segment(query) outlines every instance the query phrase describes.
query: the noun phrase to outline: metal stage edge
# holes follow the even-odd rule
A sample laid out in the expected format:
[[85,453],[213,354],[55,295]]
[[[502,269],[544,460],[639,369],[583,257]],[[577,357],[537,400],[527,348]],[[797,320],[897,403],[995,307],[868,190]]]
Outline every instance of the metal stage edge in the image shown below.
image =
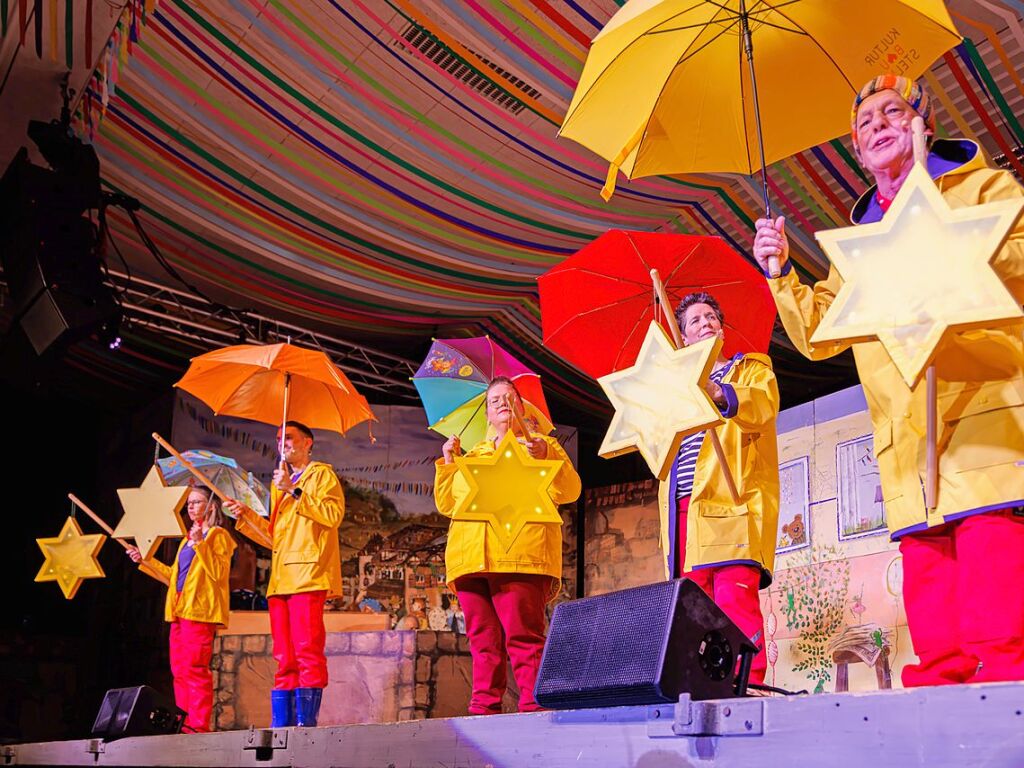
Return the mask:
[[108,743],[90,739],[9,745],[2,748],[0,765],[97,766],[298,766],[348,768],[496,768],[503,766],[557,768],[686,768],[799,766],[856,767],[1024,766],[1024,682],[857,693],[828,694],[690,702],[686,696],[676,705],[579,710],[367,724],[128,738]]

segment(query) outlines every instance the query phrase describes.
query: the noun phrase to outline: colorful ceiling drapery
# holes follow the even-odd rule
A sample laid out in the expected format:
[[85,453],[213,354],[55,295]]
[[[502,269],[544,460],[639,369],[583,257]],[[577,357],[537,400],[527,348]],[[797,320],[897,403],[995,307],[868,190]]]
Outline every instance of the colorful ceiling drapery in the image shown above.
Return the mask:
[[[719,235],[745,253],[759,205],[753,179],[701,176],[623,182],[608,205],[598,195],[607,165],[555,133],[593,36],[619,5],[609,0],[464,0],[164,0],[142,3],[121,24],[82,103],[80,128],[96,142],[106,183],[141,199],[145,224],[175,267],[234,302],[286,315],[370,343],[422,353],[432,334],[485,333],[541,371],[553,396],[586,409],[607,407],[590,381],[542,347],[535,277],[609,228]],[[942,131],[978,139],[989,155],[1024,176],[1021,164],[1024,43],[1024,3],[1019,0],[955,0],[948,4],[966,41],[937,64],[926,78],[937,100]],[[841,225],[851,204],[867,186],[846,139],[826,143],[770,167],[770,188],[780,212],[789,218],[796,267],[807,278],[823,277],[827,263],[813,242],[813,230]],[[842,366],[808,366],[777,332],[774,352],[785,390],[810,392]],[[110,217],[116,239],[137,266],[157,275],[125,218]],[[897,50],[899,33],[879,42],[878,56]]]

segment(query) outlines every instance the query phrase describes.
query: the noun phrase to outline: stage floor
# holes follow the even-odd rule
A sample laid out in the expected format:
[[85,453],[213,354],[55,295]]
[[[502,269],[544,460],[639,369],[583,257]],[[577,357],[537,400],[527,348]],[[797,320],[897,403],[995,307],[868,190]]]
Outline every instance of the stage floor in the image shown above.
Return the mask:
[[632,707],[414,721],[390,724],[238,731],[209,734],[130,738],[108,743],[92,740],[22,744],[3,747],[4,765],[97,766],[343,766],[347,768],[498,768],[503,766],[557,768],[642,768],[815,766],[888,768],[962,766],[1024,766],[1024,682],[875,692],[725,700],[653,707]]

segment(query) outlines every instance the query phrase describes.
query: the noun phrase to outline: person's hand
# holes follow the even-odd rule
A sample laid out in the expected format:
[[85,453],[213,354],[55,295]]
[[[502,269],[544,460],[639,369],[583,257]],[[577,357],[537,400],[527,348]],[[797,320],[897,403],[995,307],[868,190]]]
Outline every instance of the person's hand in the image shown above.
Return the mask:
[[141,562],[143,558],[142,558],[140,550],[136,546],[129,545],[126,549],[126,554],[133,562],[137,564]]
[[727,402],[724,392],[721,386],[713,380],[709,379],[705,388],[708,394],[715,403],[719,406],[724,406]]
[[538,436],[535,436],[525,441],[525,445],[530,456],[535,459],[545,459],[548,455],[548,443]]
[[296,487],[292,480],[286,462],[282,460],[279,467],[274,471],[272,483],[283,493],[288,493]]
[[227,499],[224,503],[224,505],[232,514],[236,519],[248,515],[255,515],[256,513],[246,505],[234,499]]
[[777,265],[780,270],[784,267],[789,257],[789,243],[785,231],[785,219],[782,215],[775,219],[757,219],[753,247],[753,255],[759,266],[765,274],[771,274],[769,260],[777,258]]
[[454,434],[449,437],[442,447],[442,450],[445,464],[451,464],[456,456],[461,455],[461,444],[459,436]]
[[189,532],[188,537],[194,544],[203,541],[202,525],[196,521],[192,526]]

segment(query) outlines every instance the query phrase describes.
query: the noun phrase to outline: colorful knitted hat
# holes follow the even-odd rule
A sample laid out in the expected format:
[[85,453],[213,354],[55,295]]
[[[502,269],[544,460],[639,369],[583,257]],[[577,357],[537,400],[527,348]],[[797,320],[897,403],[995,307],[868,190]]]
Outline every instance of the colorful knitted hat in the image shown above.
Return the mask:
[[871,95],[884,90],[892,90],[896,92],[923,118],[926,128],[934,132],[935,128],[934,104],[920,83],[904,77],[891,74],[885,74],[872,79],[860,90],[853,103],[851,114],[851,134],[854,147],[859,153],[857,142],[856,119],[857,111],[861,103]]

